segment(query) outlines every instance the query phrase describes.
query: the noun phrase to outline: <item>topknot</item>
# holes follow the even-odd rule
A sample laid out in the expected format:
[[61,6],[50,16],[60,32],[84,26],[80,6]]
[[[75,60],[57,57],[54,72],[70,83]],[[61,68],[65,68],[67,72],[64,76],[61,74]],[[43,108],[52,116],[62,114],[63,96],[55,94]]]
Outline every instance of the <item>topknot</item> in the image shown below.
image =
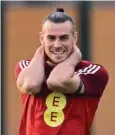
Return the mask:
[[57,7],[56,12],[62,12],[63,14],[64,10],[63,8],[58,8]]

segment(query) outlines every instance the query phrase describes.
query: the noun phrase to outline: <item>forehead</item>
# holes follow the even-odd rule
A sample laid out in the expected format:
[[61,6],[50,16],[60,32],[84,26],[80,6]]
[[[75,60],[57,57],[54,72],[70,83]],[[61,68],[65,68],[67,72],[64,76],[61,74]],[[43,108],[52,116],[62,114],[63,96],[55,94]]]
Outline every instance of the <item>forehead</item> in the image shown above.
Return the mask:
[[72,32],[72,26],[71,22],[67,21],[63,23],[55,23],[48,21],[46,21],[43,26],[42,28],[42,32],[43,30],[44,34],[49,35],[54,35],[58,36],[62,35],[69,34]]

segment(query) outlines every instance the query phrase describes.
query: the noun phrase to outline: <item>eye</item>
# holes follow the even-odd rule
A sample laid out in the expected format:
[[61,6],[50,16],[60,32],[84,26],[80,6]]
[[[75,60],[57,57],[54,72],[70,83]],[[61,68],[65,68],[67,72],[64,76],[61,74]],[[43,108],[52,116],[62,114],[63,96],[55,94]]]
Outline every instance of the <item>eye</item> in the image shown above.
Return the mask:
[[56,39],[55,36],[47,36],[48,40],[54,41]]
[[67,35],[62,35],[64,36],[60,36],[60,40],[68,40],[69,38],[69,36]]

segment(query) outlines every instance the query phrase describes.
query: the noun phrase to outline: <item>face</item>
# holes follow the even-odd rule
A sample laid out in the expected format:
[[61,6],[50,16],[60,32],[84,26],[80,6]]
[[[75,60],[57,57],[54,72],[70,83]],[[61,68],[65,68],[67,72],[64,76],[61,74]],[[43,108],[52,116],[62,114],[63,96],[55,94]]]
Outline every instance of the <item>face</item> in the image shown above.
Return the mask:
[[53,62],[56,64],[60,63],[61,62],[67,58],[69,56],[73,49],[73,45],[75,45],[77,40],[77,33],[75,32],[73,32],[73,28],[71,22],[67,21],[63,23],[55,23],[48,21],[47,20],[43,26],[42,31],[40,34],[40,39],[42,46],[43,44],[45,48],[45,52],[47,55],[51,60]]

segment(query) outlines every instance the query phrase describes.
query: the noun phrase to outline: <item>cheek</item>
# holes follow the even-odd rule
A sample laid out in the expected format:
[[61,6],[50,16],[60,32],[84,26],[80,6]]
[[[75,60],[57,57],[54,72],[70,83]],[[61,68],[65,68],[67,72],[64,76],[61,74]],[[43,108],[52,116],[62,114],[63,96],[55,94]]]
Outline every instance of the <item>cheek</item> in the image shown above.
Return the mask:
[[49,51],[48,46],[45,45],[45,52],[48,52]]
[[70,42],[67,47],[68,47],[68,51],[71,52],[73,49],[73,42]]
[[72,41],[70,46],[70,50],[74,51],[73,50],[74,46],[74,44],[75,46],[74,41]]

